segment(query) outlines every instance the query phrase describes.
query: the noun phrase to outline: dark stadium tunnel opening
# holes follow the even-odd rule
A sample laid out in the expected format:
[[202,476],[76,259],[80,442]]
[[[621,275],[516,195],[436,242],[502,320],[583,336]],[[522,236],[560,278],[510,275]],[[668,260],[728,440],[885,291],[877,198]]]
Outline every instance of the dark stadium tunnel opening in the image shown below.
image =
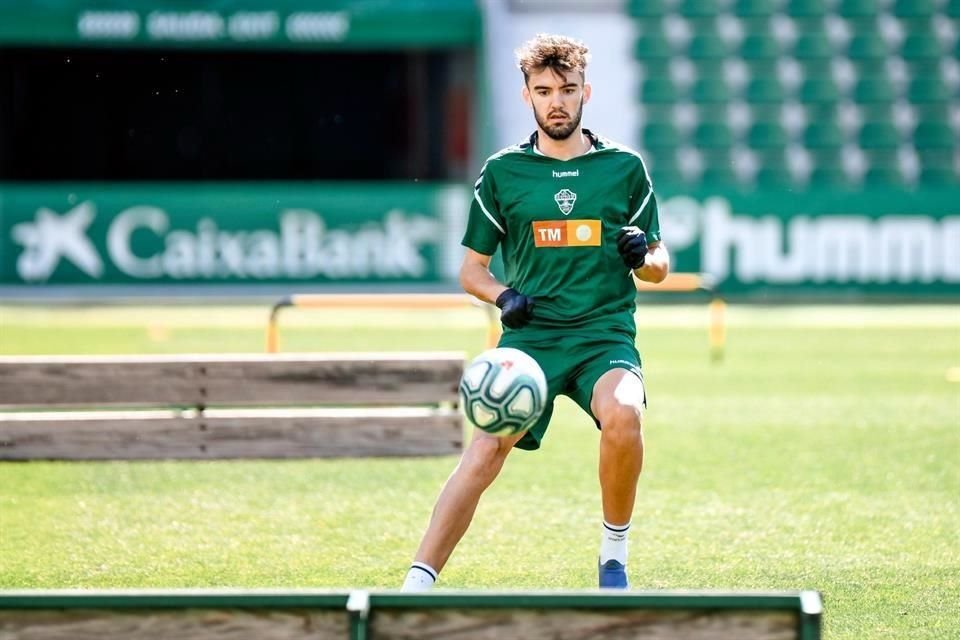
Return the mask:
[[472,97],[472,52],[462,50],[332,51],[186,50],[0,47],[0,180],[33,181],[145,181],[352,180],[460,180],[466,177]]

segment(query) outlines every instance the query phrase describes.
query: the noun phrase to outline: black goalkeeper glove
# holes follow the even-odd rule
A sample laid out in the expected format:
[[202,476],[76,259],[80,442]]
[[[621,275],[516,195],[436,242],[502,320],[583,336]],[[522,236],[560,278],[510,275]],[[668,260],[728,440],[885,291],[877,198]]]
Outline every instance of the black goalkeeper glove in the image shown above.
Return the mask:
[[495,302],[496,306],[501,309],[501,322],[507,327],[513,329],[518,329],[529,323],[532,317],[532,312],[535,305],[534,298],[526,296],[511,288],[508,288],[499,295]]
[[635,226],[622,227],[617,236],[617,249],[625,265],[632,270],[642,267],[645,262],[645,257],[648,251],[648,244],[644,231]]

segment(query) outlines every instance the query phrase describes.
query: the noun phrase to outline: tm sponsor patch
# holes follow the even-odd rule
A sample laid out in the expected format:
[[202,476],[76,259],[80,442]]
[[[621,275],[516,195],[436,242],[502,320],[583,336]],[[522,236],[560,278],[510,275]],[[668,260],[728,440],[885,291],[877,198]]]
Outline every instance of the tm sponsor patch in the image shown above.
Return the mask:
[[532,221],[532,230],[536,247],[601,246],[601,220],[584,220],[573,220]]

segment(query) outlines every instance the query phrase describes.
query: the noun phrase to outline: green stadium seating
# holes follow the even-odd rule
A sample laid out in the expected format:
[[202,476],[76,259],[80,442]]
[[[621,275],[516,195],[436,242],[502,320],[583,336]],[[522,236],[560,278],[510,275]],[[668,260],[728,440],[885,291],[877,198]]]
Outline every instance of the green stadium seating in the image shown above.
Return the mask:
[[860,18],[858,17],[868,18],[876,16],[878,9],[878,5],[877,0],[840,0],[837,9],[837,13],[841,16],[849,18]]
[[826,3],[822,0],[787,0],[785,8],[787,14],[791,16],[804,17],[808,17],[823,16],[827,10]]
[[733,135],[729,128],[725,123],[717,121],[702,122],[694,129],[692,139],[695,145],[699,148],[729,148],[733,142]]
[[787,134],[779,123],[768,121],[760,121],[755,123],[748,129],[747,136],[747,142],[750,147],[756,149],[764,149],[785,147],[787,143]]
[[728,186],[736,183],[737,179],[735,172],[733,170],[733,164],[729,149],[717,149],[715,150],[708,150],[703,154],[704,166],[704,170],[700,178],[699,182],[701,186],[715,186],[719,187]]
[[896,0],[893,2],[892,13],[898,17],[927,17],[932,16],[935,11],[935,5],[933,0]]
[[834,118],[820,118],[812,120],[804,132],[803,139],[805,146],[813,148],[839,148],[843,143],[843,135]]
[[853,97],[856,102],[861,103],[889,103],[894,97],[894,92],[887,77],[883,75],[878,75],[874,76],[863,76],[855,85],[853,91]]
[[948,168],[937,166],[925,166],[921,168],[920,181],[921,183],[928,186],[938,186],[955,185],[959,182],[955,173]]
[[630,0],[627,4],[627,13],[632,16],[639,17],[651,17],[660,16],[664,14],[666,8],[664,0]]
[[[953,57],[960,60],[960,38],[951,39],[943,20],[951,18],[954,31],[960,31],[960,0],[658,0],[640,9],[641,0],[627,3],[641,33],[636,44],[636,58],[651,61],[641,95],[645,122],[642,147],[663,160],[665,179],[681,181],[675,154],[682,146],[693,145],[703,157],[704,173],[699,179],[682,181],[688,188],[696,184],[814,189],[821,185],[855,189],[877,185],[960,184],[956,163],[960,153],[960,133],[951,129],[950,111],[960,100],[960,89],[949,82]],[[662,22],[672,12],[684,17],[694,37],[681,49],[665,40]],[[697,78],[688,86],[673,86],[665,64],[675,56],[685,56],[694,67]],[[805,169],[791,177],[786,152],[788,145],[800,145],[808,151],[813,169],[809,181],[804,180]],[[691,129],[678,131],[673,124],[673,106],[687,100],[697,108],[699,122]],[[738,45],[724,40],[717,28],[717,15],[734,12],[743,35]],[[754,180],[734,164],[750,158],[737,150],[746,145],[759,163]],[[865,155],[869,165],[861,180],[855,167],[843,163],[850,160],[850,148]],[[730,107],[743,101],[749,106],[749,121],[729,122]],[[795,59],[803,70],[802,78],[783,76],[785,58]],[[727,73],[739,57],[746,65],[743,87]],[[800,103],[805,119],[783,121],[787,104]],[[850,40],[832,30],[837,24],[832,16],[842,16]],[[783,18],[797,36],[793,42],[778,29]],[[902,40],[886,30],[893,25],[902,32]],[[790,160],[803,159],[791,147]]]
[[636,43],[634,52],[635,58],[642,61],[651,59],[658,60],[668,58],[673,55],[673,51],[660,29],[658,24],[654,24],[649,26],[638,38]]
[[645,125],[643,132],[643,147],[654,151],[659,154],[660,150],[664,149],[668,150],[675,149],[681,144],[681,137],[673,124],[663,121],[658,122],[650,122]]
[[908,90],[907,96],[912,103],[926,103],[943,102],[949,99],[948,90],[941,80],[935,75],[930,75],[918,73],[910,84]]
[[940,186],[950,184],[960,184],[960,177],[956,172],[953,157],[953,151],[949,149],[917,148],[921,163],[920,182],[923,184]]
[[903,43],[901,50],[901,54],[904,59],[912,61],[930,60],[937,58],[941,55],[941,48],[936,38],[927,33],[922,33],[910,32],[907,36]]
[[783,149],[773,149],[758,154],[759,168],[756,177],[757,186],[762,188],[783,189],[793,186],[794,181],[785,163],[785,157]]
[[737,16],[752,17],[769,16],[776,12],[777,4],[774,0],[735,0],[733,7],[733,11]]
[[756,31],[747,34],[741,44],[739,52],[740,56],[746,59],[771,58],[775,58],[780,55],[781,51],[780,45],[776,41],[769,33]]
[[954,134],[946,122],[928,121],[920,121],[914,131],[913,136],[914,142],[918,148],[929,149],[953,149]]
[[864,185],[870,187],[899,186],[905,184],[905,180],[898,168],[886,163],[881,164],[872,164],[864,176]]
[[642,102],[649,103],[671,103],[676,102],[678,96],[678,92],[670,79],[659,75],[655,75],[647,78],[643,83],[642,88]]
[[875,31],[864,30],[857,31],[849,44],[847,51],[848,56],[852,58],[879,58],[887,55],[887,46]]
[[841,169],[840,156],[835,149],[824,149],[822,150],[813,150],[814,168],[810,177],[810,185],[816,188],[827,187],[843,187],[850,186],[850,183]]
[[784,98],[784,93],[778,79],[774,77],[769,77],[762,76],[758,77],[754,77],[748,84],[745,91],[745,96],[748,102],[782,102]]
[[727,102],[730,98],[730,91],[722,77],[718,74],[702,74],[700,78],[693,84],[690,90],[690,95],[693,100],[698,103],[716,103]]
[[803,34],[798,38],[793,51],[794,56],[801,60],[823,58],[829,58],[833,53],[833,49],[825,34],[821,32],[808,32]]
[[899,145],[900,139],[900,134],[890,121],[881,121],[879,122],[867,122],[861,129],[859,133],[859,145],[865,149],[890,149],[895,148]]
[[680,14],[689,17],[709,17],[717,15],[721,11],[718,0],[681,0],[678,10]]
[[835,84],[829,75],[815,75],[808,73],[806,78],[800,88],[798,95],[799,99],[805,103],[825,103],[834,104],[839,98],[839,93]]
[[693,59],[713,59],[725,56],[729,53],[727,44],[717,35],[709,32],[696,33],[686,49],[686,54]]
[[653,151],[643,153],[643,157],[651,176],[655,189],[663,185],[680,185],[685,183],[676,163],[674,148],[665,148]]

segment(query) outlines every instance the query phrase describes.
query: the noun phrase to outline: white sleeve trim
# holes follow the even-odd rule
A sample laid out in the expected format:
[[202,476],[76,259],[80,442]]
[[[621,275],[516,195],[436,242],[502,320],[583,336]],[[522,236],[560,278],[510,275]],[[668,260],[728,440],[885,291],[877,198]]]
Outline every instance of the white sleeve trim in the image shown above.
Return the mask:
[[637,218],[646,206],[649,200],[653,193],[652,187],[651,188],[639,207],[630,219],[629,218],[628,224],[632,224]]
[[495,227],[499,230],[501,234],[506,235],[505,231],[503,228],[486,208],[479,195],[479,190],[475,189],[474,193],[474,197],[476,201],[479,205],[482,211],[485,215]]

